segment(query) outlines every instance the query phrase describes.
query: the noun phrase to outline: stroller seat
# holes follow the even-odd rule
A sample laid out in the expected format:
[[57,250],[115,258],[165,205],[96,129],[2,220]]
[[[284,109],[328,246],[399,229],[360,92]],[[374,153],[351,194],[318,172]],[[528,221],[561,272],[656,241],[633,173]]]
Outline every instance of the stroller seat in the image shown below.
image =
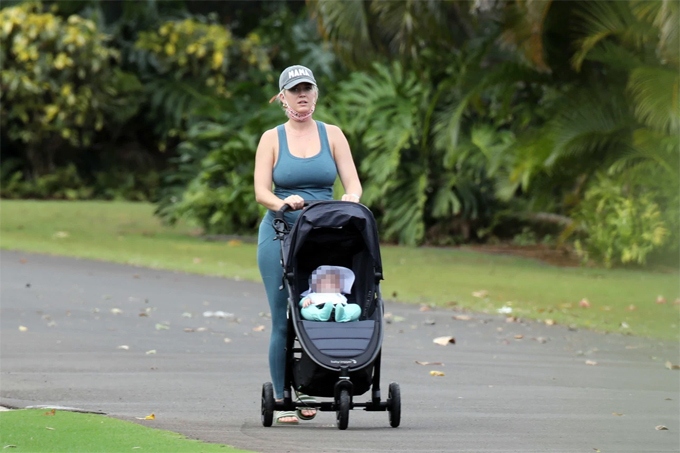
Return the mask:
[[301,322],[312,344],[322,353],[330,357],[354,357],[360,355],[366,351],[374,332],[375,326],[375,321],[371,320],[357,321],[346,323],[324,322],[310,321],[302,320]]

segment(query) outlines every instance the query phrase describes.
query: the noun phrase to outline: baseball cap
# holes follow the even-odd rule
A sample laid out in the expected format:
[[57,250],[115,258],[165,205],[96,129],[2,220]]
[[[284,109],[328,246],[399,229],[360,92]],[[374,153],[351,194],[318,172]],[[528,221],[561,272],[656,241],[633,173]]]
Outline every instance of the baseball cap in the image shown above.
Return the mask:
[[289,89],[303,82],[310,83],[316,86],[316,81],[312,71],[307,67],[300,65],[294,65],[285,69],[281,74],[279,80],[279,90]]

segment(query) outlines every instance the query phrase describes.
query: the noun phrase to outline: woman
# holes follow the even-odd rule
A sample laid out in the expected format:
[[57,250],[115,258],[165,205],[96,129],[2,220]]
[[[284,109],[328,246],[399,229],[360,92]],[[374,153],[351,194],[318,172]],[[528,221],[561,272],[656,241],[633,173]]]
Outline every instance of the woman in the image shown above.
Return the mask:
[[[258,247],[258,264],[265,287],[271,311],[272,325],[269,352],[269,364],[276,400],[282,402],[283,396],[285,365],[285,348],[287,332],[287,293],[281,288],[282,272],[280,261],[280,244],[274,240],[273,220],[275,212],[287,203],[294,211],[302,209],[305,201],[333,199],[333,184],[338,175],[346,192],[342,197],[343,201],[360,202],[362,188],[346,137],[338,127],[314,121],[312,117],[318,97],[318,89],[312,71],[304,66],[296,65],[283,70],[279,79],[279,93],[270,102],[278,100],[289,118],[287,122],[263,133],[258,145],[255,162],[254,185],[256,200],[269,210],[259,226]],[[316,415],[315,409],[276,413],[276,424],[297,424],[300,418],[308,420]],[[285,219],[292,225],[300,212],[288,212]]]

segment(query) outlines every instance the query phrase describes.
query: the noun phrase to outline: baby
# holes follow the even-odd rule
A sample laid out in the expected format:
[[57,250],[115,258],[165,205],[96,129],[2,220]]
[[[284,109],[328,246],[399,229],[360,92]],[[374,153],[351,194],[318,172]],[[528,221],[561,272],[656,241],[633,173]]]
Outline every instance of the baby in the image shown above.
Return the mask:
[[355,278],[353,272],[346,267],[322,265],[313,272],[310,278],[310,289],[302,293],[303,297],[300,302],[302,317],[308,320],[317,321],[328,321],[334,310],[336,322],[344,322],[355,321],[360,317],[361,309],[357,304],[347,304],[347,299],[343,294],[349,294]]

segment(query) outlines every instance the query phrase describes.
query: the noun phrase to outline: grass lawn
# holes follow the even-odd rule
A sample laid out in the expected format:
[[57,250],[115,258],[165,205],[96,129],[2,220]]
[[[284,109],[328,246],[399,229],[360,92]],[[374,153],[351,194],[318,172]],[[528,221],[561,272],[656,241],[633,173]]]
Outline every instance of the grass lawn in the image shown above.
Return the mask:
[[[196,440],[192,440],[173,432],[149,428],[145,426],[100,415],[38,409],[13,410],[0,413],[0,448],[6,451],[19,452],[46,453],[54,452],[67,453],[116,453],[128,452],[218,453],[230,453],[247,452],[224,445],[204,443]],[[144,423],[152,424],[153,420]]]
[[[504,307],[513,309],[511,315],[606,332],[616,332],[670,340],[680,340],[680,305],[674,302],[680,297],[680,277],[678,272],[656,272],[624,269],[562,268],[529,259],[482,253],[453,248],[423,248],[382,246],[385,280],[381,287],[385,299],[493,313]],[[256,263],[256,244],[248,241],[209,242],[200,237],[194,228],[186,225],[165,227],[153,215],[153,206],[145,203],[28,201],[2,200],[0,204],[0,248],[85,258],[248,280],[260,281]],[[578,304],[585,297],[591,306],[585,309]]]

